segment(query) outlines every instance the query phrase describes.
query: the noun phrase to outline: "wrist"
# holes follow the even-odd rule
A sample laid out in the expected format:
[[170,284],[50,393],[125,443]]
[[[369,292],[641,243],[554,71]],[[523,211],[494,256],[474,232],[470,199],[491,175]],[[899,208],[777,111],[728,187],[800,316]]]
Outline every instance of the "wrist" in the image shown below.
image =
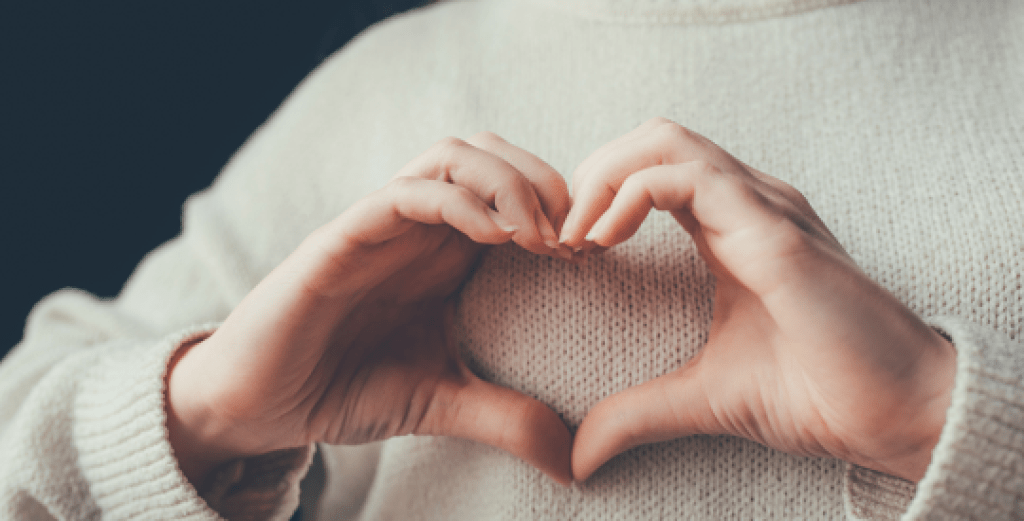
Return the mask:
[[921,481],[931,461],[933,451],[938,442],[946,421],[947,413],[951,404],[956,368],[956,351],[951,342],[936,332],[931,346],[922,353],[913,376],[909,378],[910,383],[907,403],[912,408],[895,420],[897,434],[890,446],[899,448],[892,456],[882,459],[854,463],[914,482]]
[[223,445],[225,429],[219,424],[207,408],[202,406],[202,391],[189,373],[189,363],[185,362],[186,356],[205,340],[197,339],[179,347],[169,361],[166,378],[165,410],[167,419],[168,438],[180,470],[198,491],[207,489],[212,469],[240,455]]

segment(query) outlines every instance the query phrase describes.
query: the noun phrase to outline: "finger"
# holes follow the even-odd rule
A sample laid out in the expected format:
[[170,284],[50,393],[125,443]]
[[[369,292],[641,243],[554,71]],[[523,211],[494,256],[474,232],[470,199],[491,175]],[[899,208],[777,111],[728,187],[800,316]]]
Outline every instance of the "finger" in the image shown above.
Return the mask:
[[664,118],[654,118],[601,152],[600,161],[596,159],[584,162],[574,175],[574,204],[562,230],[560,240],[571,247],[578,247],[584,243],[586,234],[611,203],[622,183],[632,174],[653,166],[675,164],[693,161],[705,161],[724,171],[749,176],[742,164],[722,149],[702,136]]
[[435,180],[406,177],[393,180],[383,189],[359,201],[330,225],[334,235],[353,240],[362,245],[380,244],[401,234],[417,223],[436,225],[446,224],[461,232],[477,243],[498,244],[508,241],[518,228],[507,218],[493,210],[475,194],[465,187]]
[[584,481],[606,462],[624,451],[643,444],[669,440],[695,434],[722,434],[708,403],[708,399],[697,379],[686,374],[689,369],[680,370],[612,395],[599,402],[588,413],[577,431],[572,453],[572,467],[574,479]]
[[628,144],[635,141],[653,125],[655,124],[655,120],[651,119],[625,134],[601,146],[586,158],[574,171],[572,177],[572,184],[574,192],[578,193],[580,187],[586,183],[587,176],[595,170],[596,166],[604,164],[608,156],[614,151],[624,147],[628,147]]
[[568,430],[556,413],[539,401],[512,390],[489,383],[469,374],[464,380],[447,382],[436,394],[419,434],[446,435],[477,441],[502,449],[522,459],[564,485],[572,481],[570,461],[572,438]]
[[784,262],[795,254],[805,253],[810,246],[802,229],[791,220],[785,209],[777,206],[753,185],[749,176],[723,172],[713,165],[702,161],[652,167],[632,176],[624,182],[613,203],[594,225],[586,240],[600,246],[610,246],[626,240],[636,231],[651,208],[670,211],[695,240],[702,256],[716,276],[734,278],[759,295],[766,295],[782,280],[787,279],[779,274],[797,269],[795,264]]
[[[745,227],[758,225],[771,218],[773,208],[745,179],[722,171],[712,164],[700,160],[687,163],[651,167],[634,174],[624,181],[609,207],[593,226],[586,238],[602,246],[611,246],[627,239],[636,231],[652,208],[675,212],[689,229],[696,224],[703,234],[719,237],[739,232]],[[691,215],[694,221],[686,220]]]
[[565,179],[555,169],[533,154],[508,142],[493,132],[481,132],[469,138],[467,142],[478,148],[489,152],[501,158],[523,174],[532,184],[541,204],[545,218],[541,225],[541,231],[547,245],[557,249],[557,234],[572,205]]
[[815,227],[801,216],[795,215],[791,205],[781,205],[769,198],[750,175],[726,172],[707,162],[695,161],[678,165],[665,165],[648,168],[628,178],[621,186],[613,202],[588,233],[587,240],[599,246],[610,246],[626,240],[636,231],[651,208],[669,210],[694,238],[702,256],[716,276],[725,276],[737,281],[757,295],[767,296],[781,285],[808,275],[796,260],[817,258],[823,251]]
[[517,230],[513,236],[514,241],[530,251],[541,254],[548,254],[552,250],[547,244],[537,223],[537,215],[543,212],[540,202],[529,180],[511,165],[495,155],[456,138],[446,138],[404,167],[396,177],[415,177],[446,182],[465,187],[508,219]]

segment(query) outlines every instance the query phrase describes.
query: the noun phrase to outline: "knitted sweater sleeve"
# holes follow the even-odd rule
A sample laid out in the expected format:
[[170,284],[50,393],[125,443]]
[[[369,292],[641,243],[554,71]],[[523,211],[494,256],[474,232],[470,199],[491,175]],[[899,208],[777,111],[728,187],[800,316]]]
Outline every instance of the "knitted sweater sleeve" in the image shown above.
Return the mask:
[[[206,337],[217,325],[203,322],[221,317],[229,304],[199,260],[189,254],[189,237],[178,239],[149,256],[118,301],[102,301],[81,291],[63,290],[41,301],[30,315],[24,339],[0,365],[0,462],[0,519],[216,519],[223,517],[251,519],[287,519],[298,505],[298,485],[310,461],[310,447],[231,462],[219,470],[213,487],[198,493],[180,471],[167,437],[164,397],[165,375],[169,358],[179,346]],[[164,311],[148,303],[162,302]]]
[[[255,519],[287,519],[298,503],[298,483],[309,467],[313,447],[236,462],[222,469],[215,488],[197,493],[178,469],[165,429],[164,392],[166,365],[176,348],[211,332],[252,289],[314,230],[387,181],[372,172],[392,173],[426,145],[411,139],[393,139],[383,153],[369,154],[387,129],[376,126],[388,97],[378,92],[383,80],[366,78],[391,71],[378,48],[385,43],[401,49],[405,42],[359,37],[313,72],[234,156],[209,189],[190,198],[185,206],[182,234],[149,254],[137,268],[117,299],[108,302],[76,290],[63,290],[41,301],[30,315],[23,340],[0,365],[0,519],[89,519],[93,518],[192,519],[236,518]],[[373,471],[367,463],[356,474]]]
[[848,516],[853,519],[969,519],[1004,520],[1024,518],[1024,346],[991,330],[960,319],[940,317],[929,322],[955,344],[958,360],[951,406],[931,463],[924,477],[916,486],[909,482],[854,465],[848,465],[845,495]]

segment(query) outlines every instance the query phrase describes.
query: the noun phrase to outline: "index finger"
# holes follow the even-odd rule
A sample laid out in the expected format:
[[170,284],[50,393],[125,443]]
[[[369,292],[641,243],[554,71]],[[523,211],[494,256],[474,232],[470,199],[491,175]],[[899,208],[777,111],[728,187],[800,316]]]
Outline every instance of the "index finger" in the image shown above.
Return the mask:
[[500,157],[457,138],[446,138],[405,166],[395,177],[416,177],[441,181],[461,186],[469,190],[507,219],[517,230],[513,236],[513,241],[530,251],[539,254],[549,254],[553,250],[546,242],[557,246],[556,238],[552,236],[545,238],[537,222],[537,214],[542,213],[541,204],[530,181],[518,170]]
[[496,155],[511,165],[525,176],[532,185],[540,202],[542,213],[537,215],[538,226],[545,240],[545,244],[564,258],[571,257],[567,249],[563,250],[558,243],[557,234],[571,208],[572,202],[565,179],[552,167],[535,155],[508,142],[493,132],[481,132],[466,140],[472,145]]
[[750,176],[743,164],[709,140],[665,118],[655,118],[640,126],[632,132],[613,142],[583,162],[574,174],[574,204],[563,226],[560,242],[576,249],[584,244],[587,233],[610,206],[616,194],[626,179],[633,174],[654,166],[679,164],[695,161],[702,161],[714,166],[723,172]]

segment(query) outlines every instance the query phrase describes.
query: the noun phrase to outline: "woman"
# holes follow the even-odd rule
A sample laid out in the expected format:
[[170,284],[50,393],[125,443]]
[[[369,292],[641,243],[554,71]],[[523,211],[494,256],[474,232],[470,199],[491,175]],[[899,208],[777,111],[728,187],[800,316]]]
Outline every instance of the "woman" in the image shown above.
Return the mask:
[[[1020,298],[1022,208],[1021,75],[1020,7],[1008,3],[685,0],[537,2],[442,3],[371,30],[318,70],[234,158],[211,189],[188,202],[183,235],[147,257],[115,303],[69,292],[52,296],[33,312],[24,341],[3,367],[5,478],[3,505],[15,516],[270,517],[290,516],[315,442],[326,455],[329,494],[356,495],[327,502],[370,519],[757,518],[1019,518],[1024,437],[1024,302]],[[387,439],[364,472],[346,446]],[[573,198],[558,172],[572,172]]]

